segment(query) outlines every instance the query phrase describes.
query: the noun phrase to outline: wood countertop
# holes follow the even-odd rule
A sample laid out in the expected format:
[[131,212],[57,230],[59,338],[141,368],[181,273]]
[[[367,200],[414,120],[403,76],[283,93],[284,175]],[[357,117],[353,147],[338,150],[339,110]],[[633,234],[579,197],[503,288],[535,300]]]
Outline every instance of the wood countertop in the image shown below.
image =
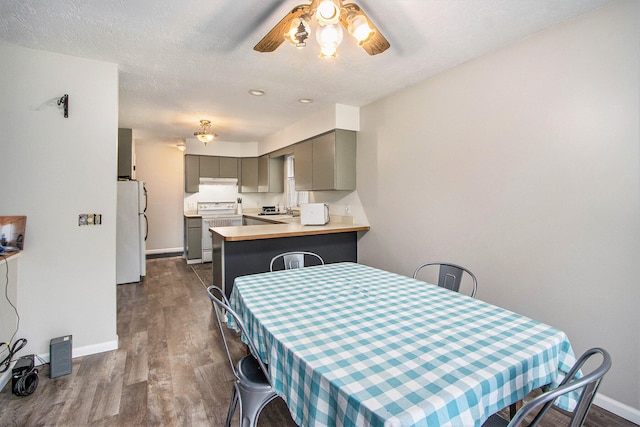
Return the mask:
[[209,229],[211,233],[216,234],[225,241],[238,241],[255,240],[276,238],[339,233],[363,231],[367,231],[371,228],[367,225],[336,223],[330,223],[320,226],[302,225],[298,223],[286,223],[244,226],[222,227],[213,227]]

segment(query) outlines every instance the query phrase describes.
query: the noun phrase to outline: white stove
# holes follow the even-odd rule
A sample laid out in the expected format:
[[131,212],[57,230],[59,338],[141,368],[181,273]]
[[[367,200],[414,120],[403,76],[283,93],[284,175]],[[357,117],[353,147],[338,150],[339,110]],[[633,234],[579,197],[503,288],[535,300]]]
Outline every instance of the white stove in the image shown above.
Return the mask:
[[198,202],[197,207],[197,212],[202,218],[202,262],[212,262],[212,237],[209,228],[213,227],[238,226],[242,226],[242,216],[235,213],[235,202]]

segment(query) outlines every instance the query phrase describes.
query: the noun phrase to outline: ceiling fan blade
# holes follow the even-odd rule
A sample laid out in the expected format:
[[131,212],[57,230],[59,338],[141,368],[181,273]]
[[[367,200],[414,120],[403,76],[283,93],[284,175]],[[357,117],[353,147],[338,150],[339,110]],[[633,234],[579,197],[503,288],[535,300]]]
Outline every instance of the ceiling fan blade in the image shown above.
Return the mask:
[[264,36],[262,40],[255,45],[254,50],[261,52],[272,52],[282,44],[285,40],[284,36],[289,31],[291,23],[293,20],[298,18],[309,11],[309,5],[298,5],[291,10],[285,17]]
[[365,17],[370,27],[373,28],[374,32],[370,39],[361,45],[364,50],[370,55],[375,55],[383,52],[389,48],[390,44],[371,20],[359,6],[353,3],[348,3],[343,5],[343,12],[341,15],[341,21],[344,27],[348,29],[348,23],[347,18],[349,12],[357,13]]

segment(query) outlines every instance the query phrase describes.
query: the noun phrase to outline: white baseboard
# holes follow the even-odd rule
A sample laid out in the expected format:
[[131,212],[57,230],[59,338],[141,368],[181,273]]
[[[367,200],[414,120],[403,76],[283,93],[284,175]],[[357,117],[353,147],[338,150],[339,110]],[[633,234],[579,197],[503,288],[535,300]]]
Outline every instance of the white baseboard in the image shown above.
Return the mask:
[[150,255],[162,254],[169,253],[178,253],[178,252],[182,253],[185,249],[182,247],[177,247],[175,248],[152,249],[149,249],[145,250],[145,254]]
[[636,424],[640,424],[640,410],[627,405],[617,401],[613,399],[598,393],[594,400],[594,404],[606,410],[630,421]]
[[[78,357],[110,351],[118,349],[118,340],[117,340],[81,347],[76,347],[72,349],[72,358]],[[2,390],[11,379],[11,373],[14,362],[9,369],[0,376],[0,390]],[[35,365],[43,365],[42,361],[49,364],[50,356],[49,352],[44,354],[39,354],[35,359]]]

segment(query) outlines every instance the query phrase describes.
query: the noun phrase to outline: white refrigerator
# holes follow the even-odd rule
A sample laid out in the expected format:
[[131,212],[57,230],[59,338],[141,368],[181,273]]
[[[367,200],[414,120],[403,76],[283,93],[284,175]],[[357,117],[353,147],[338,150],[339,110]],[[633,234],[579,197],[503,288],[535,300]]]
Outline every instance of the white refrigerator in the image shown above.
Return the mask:
[[146,276],[146,240],[148,232],[148,224],[146,215],[147,199],[147,193],[143,182],[137,181],[117,181],[117,187],[116,251],[116,284],[139,282],[143,276]]

